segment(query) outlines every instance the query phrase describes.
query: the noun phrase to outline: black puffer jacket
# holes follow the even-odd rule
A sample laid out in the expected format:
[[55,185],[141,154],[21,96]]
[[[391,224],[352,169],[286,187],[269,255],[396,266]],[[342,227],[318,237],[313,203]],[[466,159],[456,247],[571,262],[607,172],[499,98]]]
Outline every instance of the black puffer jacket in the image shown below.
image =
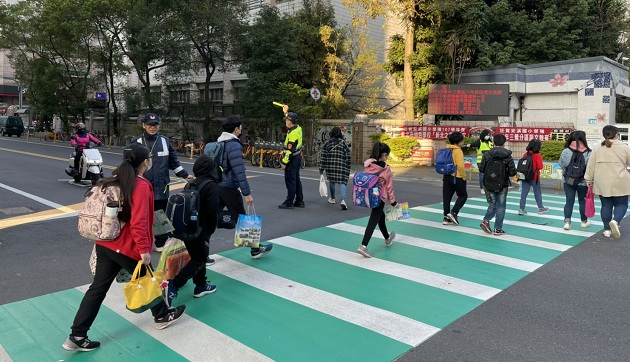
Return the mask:
[[144,173],[144,177],[152,184],[154,191],[154,196],[155,200],[164,200],[168,199],[169,193],[168,183],[170,182],[169,170],[173,170],[178,177],[187,178],[189,174],[180,164],[174,149],[171,144],[168,138],[157,134],[152,136],[144,132],[144,134],[132,140],[132,143],[137,143],[146,147],[150,151],[153,163],[152,168]]
[[486,165],[490,162],[491,159],[502,160],[506,168],[505,176],[503,184],[504,187],[508,187],[511,183],[510,178],[516,175],[517,172],[515,166],[514,161],[512,157],[512,151],[502,147],[495,146],[487,152],[483,153],[481,164],[479,166],[479,172],[481,173],[485,172]]
[[198,185],[207,180],[211,180],[200,190],[201,197],[200,202],[199,219],[202,226],[202,230],[199,239],[207,241],[216,229],[217,223],[217,216],[219,201],[218,173],[214,162],[208,155],[201,155],[195,162],[193,166],[193,172],[196,178],[193,182]]

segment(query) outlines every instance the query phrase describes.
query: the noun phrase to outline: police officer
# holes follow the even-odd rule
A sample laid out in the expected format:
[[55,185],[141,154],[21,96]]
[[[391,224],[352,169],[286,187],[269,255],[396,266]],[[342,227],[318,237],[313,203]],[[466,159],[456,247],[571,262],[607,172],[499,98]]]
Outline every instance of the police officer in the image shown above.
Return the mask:
[[[154,210],[166,210],[169,194],[169,189],[168,184],[170,181],[169,169],[174,171],[177,176],[189,180],[195,179],[180,165],[174,149],[168,137],[158,134],[160,121],[159,116],[153,113],[147,113],[143,119],[142,126],[144,130],[143,134],[132,140],[132,143],[137,143],[144,146],[149,150],[153,164],[152,168],[144,173],[144,177],[152,184],[154,193]],[[155,235],[155,241],[156,251],[161,252],[169,235],[164,235]]]
[[285,182],[287,190],[287,199],[278,207],[281,209],[292,209],[295,207],[299,207],[303,208],[305,205],[303,198],[302,186],[299,174],[301,162],[301,155],[303,142],[302,135],[302,128],[297,124],[298,114],[288,111],[288,105],[283,106],[285,124],[287,128],[287,134],[284,143],[284,156],[281,163],[281,167],[285,172]]

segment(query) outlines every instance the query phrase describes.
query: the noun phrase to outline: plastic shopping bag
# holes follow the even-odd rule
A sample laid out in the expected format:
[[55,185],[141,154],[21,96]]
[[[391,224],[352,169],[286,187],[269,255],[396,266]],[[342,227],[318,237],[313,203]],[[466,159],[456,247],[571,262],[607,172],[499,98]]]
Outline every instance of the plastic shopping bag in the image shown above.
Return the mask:
[[262,221],[262,216],[256,215],[255,210],[252,205],[250,213],[250,207],[248,206],[246,215],[241,214],[238,219],[235,232],[234,243],[234,247],[245,247],[258,248],[261,239]]
[[585,198],[586,203],[585,208],[585,217],[590,218],[594,217],[595,213],[594,194],[593,195],[592,185],[589,185],[588,188],[587,194]]
[[156,270],[163,272],[163,278],[167,280],[174,279],[180,271],[190,260],[190,256],[183,241],[176,238],[169,238],[165,244]]
[[403,216],[402,212],[402,208],[400,204],[394,207],[388,205],[386,208],[385,215],[385,220],[388,221],[402,220]]
[[320,176],[319,191],[321,197],[327,197],[328,195],[328,188],[326,182],[326,180],[324,174],[321,174]]

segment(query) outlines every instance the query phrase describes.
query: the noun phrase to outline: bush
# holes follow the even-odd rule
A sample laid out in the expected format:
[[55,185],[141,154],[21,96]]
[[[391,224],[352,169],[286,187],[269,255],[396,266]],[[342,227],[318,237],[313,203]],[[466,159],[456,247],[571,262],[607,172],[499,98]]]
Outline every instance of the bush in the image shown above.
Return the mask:
[[391,149],[391,153],[399,159],[404,160],[411,157],[412,151],[414,147],[418,146],[418,140],[414,138],[402,136],[403,137],[399,137],[388,139],[385,143],[389,145]]
[[464,139],[464,146],[461,147],[464,154],[465,155],[474,155],[478,154],[476,148],[468,147],[465,146],[465,145],[470,144],[478,140],[480,138],[476,137],[465,137]]
[[564,141],[543,141],[540,153],[543,159],[547,161],[555,161],[559,160],[561,154],[564,148]]
[[385,133],[375,133],[368,136],[372,140],[372,143],[373,145],[380,142],[388,144],[388,142],[387,142],[390,138],[390,136]]

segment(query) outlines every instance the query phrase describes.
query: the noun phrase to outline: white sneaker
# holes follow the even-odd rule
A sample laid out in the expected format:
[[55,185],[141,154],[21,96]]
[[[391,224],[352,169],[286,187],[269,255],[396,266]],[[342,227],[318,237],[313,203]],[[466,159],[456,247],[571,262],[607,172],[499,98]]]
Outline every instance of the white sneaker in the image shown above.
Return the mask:
[[565,222],[564,225],[563,229],[566,230],[570,230],[570,224],[571,226],[570,222]]
[[486,194],[485,189],[480,189],[480,193],[483,194],[485,194],[485,192]]
[[342,210],[348,210],[347,204],[346,204],[345,200],[342,200],[340,205]]
[[590,221],[586,220],[588,221],[582,221],[581,223],[581,227],[584,228],[585,228],[591,225]]
[[357,249],[357,253],[358,253],[366,258],[371,258],[372,256],[367,247],[367,246],[362,245]]
[[617,239],[621,238],[620,237],[620,232],[619,227],[617,221],[613,220],[612,219],[609,223],[610,229],[611,227],[612,236]]
[[329,198],[328,201],[328,203],[333,204],[337,203],[336,202],[336,200],[331,198]]
[[611,230],[604,230],[603,235],[605,237],[610,238],[612,234]]

